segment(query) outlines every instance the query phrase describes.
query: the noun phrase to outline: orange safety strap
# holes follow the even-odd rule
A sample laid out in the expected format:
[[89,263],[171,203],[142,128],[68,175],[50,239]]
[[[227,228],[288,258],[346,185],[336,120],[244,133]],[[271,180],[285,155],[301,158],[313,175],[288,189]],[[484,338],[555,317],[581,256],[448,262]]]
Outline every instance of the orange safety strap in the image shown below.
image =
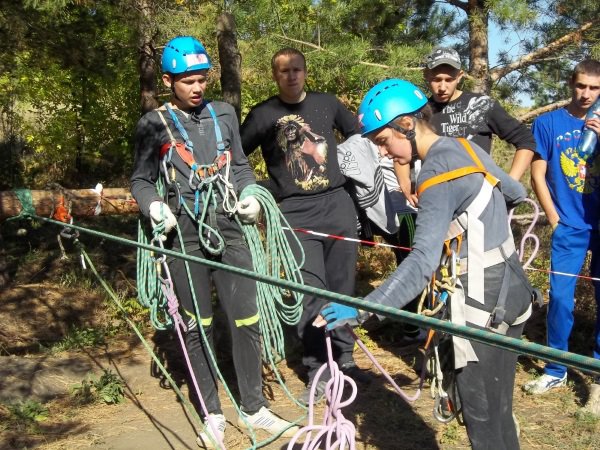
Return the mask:
[[474,173],[482,173],[485,177],[492,185],[496,185],[499,181],[487,171],[475,153],[470,144],[465,138],[458,138],[458,140],[469,154],[476,166],[467,166],[450,171],[430,178],[424,182],[419,186],[417,194],[420,195],[427,189],[435,185],[462,177]]
[[65,223],[69,223],[72,217],[69,213],[68,209],[65,205],[65,201],[64,196],[61,196],[59,203],[56,206],[54,210],[53,217],[56,220]]

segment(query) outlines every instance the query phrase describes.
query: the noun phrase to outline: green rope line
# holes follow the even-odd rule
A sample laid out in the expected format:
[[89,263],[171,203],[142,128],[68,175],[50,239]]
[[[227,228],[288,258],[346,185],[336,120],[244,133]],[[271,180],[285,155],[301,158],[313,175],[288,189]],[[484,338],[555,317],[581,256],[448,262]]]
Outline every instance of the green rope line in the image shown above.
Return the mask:
[[[128,313],[119,300],[117,295],[99,273],[78,239],[74,241],[86,262],[86,266],[90,269],[111,299],[117,306],[126,322],[129,324],[142,343],[146,350],[167,380],[184,406],[196,421],[206,432],[207,424],[203,424],[195,409],[179,388],[168,372],[139,329],[136,325],[129,317]],[[276,435],[262,441],[257,441],[254,431],[250,429],[252,446],[245,450],[253,450],[263,447],[276,440],[279,439],[280,435]],[[226,384],[219,369],[217,368],[218,376],[238,414],[242,413],[241,412]],[[292,423],[299,424],[306,417],[305,413]],[[205,344],[207,341],[203,327],[199,324]],[[210,351],[214,367],[217,367],[214,357]],[[283,380],[278,376],[279,382],[283,385]],[[188,264],[186,263],[186,269]]]
[[407,222],[406,223],[408,230],[409,237],[409,241],[411,244],[414,242],[415,226],[415,222],[412,214],[408,213],[409,214],[399,214],[397,215],[399,220],[399,226],[401,227],[403,222]]
[[[261,205],[265,224],[264,241],[256,224],[242,224],[242,229],[247,242],[251,250],[254,272],[272,278],[284,278],[303,285],[300,269],[304,262],[304,252],[301,261],[296,261],[282,227],[282,222],[290,229],[288,222],[281,213],[274,199],[268,190],[258,185],[250,185],[244,189],[241,195],[241,199],[251,195],[255,197]],[[257,298],[260,320],[260,327],[263,338],[262,352],[264,361],[285,359],[285,343],[281,322],[291,326],[297,324],[302,314],[302,302],[303,294],[295,291],[290,292],[270,283],[257,282]],[[301,245],[295,234],[292,233],[295,245],[302,249]],[[275,354],[275,358],[271,358],[271,352]]]
[[27,189],[15,189],[13,191],[21,205],[21,209],[20,213],[16,216],[6,219],[8,221],[14,220],[22,218],[28,218],[36,215],[35,206],[34,208],[31,190]]
[[82,244],[76,238],[75,243],[86,262],[86,266],[90,269],[111,299],[117,306],[123,317],[133,330],[140,340],[148,353],[156,364],[171,386],[182,403],[194,419],[201,425],[202,423],[195,409],[190,402],[186,398],[170,375],[137,326],[130,318],[126,310],[111,287],[108,284],[100,275],[89,256],[85,251]]
[[190,261],[239,274],[256,280],[272,284],[306,294],[316,295],[330,300],[362,309],[366,311],[425,328],[430,328],[514,352],[554,362],[595,374],[600,374],[600,360],[585,356],[550,348],[542,345],[504,336],[490,332],[456,324],[394,308],[376,304],[355,297],[339,294],[289,281],[271,277],[213,261],[206,260],[164,249],[157,251],[154,247],[146,245],[124,238],[71,224],[67,224],[44,217],[34,216],[39,220],[70,228],[95,236],[130,246],[137,246],[169,256],[178,257]]

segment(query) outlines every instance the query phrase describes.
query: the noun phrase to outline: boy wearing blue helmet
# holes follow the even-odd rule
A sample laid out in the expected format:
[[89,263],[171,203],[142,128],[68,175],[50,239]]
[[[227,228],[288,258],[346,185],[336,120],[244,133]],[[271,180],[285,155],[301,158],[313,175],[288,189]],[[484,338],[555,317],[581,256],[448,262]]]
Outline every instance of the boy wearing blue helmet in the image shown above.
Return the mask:
[[[171,91],[171,99],[163,106],[144,115],[138,122],[135,135],[135,159],[130,188],[142,214],[149,219],[153,228],[164,227],[163,237],[165,248],[181,251],[193,256],[214,260],[228,265],[252,270],[251,256],[238,220],[247,223],[255,222],[261,209],[258,202],[252,195],[238,201],[244,188],[255,183],[255,177],[242,150],[236,114],[228,103],[206,100],[207,74],[211,64],[203,44],[191,36],[173,38],[166,44],[162,58],[163,82]],[[226,271],[215,270],[201,264],[188,264],[198,307],[196,311],[184,260],[177,258],[168,258],[168,265],[182,316],[186,320],[185,343],[206,409],[199,412],[209,427],[198,436],[198,444],[206,448],[222,447],[226,422],[218,397],[216,372],[210,360],[199,328],[201,325],[213,351],[213,314],[211,298],[211,282],[215,287],[221,304],[227,316],[231,332],[233,361],[237,374],[243,420],[237,420],[240,426],[264,430],[274,435],[292,436],[297,429],[271,412],[262,393],[260,337],[255,281]],[[157,188],[164,185],[164,195],[159,195]]]
[[[378,304],[401,308],[423,291],[441,264],[447,264],[448,276],[456,283],[453,292],[448,292],[450,317],[454,323],[492,330],[518,339],[531,310],[532,290],[517,258],[507,219],[507,205],[514,206],[525,198],[526,192],[522,185],[504,173],[480,147],[467,141],[437,135],[429,123],[431,112],[424,94],[415,85],[403,80],[392,79],[381,82],[368,92],[359,109],[362,132],[378,146],[381,154],[402,164],[410,163],[415,157],[422,161],[422,167],[417,183],[420,201],[413,250],[388,279],[364,299]],[[464,420],[473,449],[519,449],[519,443],[512,415],[512,400],[517,354],[453,336],[454,371]],[[331,303],[323,309],[315,325],[334,328],[347,323],[355,323],[361,316],[355,308]],[[444,260],[440,261],[441,248],[449,250],[443,252]]]

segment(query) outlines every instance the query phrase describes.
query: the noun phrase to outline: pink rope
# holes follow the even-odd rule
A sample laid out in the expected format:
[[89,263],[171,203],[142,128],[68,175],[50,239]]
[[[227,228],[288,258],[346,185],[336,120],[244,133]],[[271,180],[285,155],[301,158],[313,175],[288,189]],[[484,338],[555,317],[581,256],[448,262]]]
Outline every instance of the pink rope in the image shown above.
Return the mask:
[[[288,444],[287,450],[293,450],[295,444],[302,436],[307,435],[301,450],[313,450],[321,447],[324,441],[326,450],[344,449],[348,446],[350,450],[355,450],[356,430],[354,424],[347,420],[342,413],[341,409],[349,405],[355,400],[357,393],[356,382],[351,378],[343,374],[339,369],[337,363],[333,360],[330,333],[326,331],[326,339],[328,362],[320,367],[311,383],[311,387],[308,414],[308,424],[297,432]],[[373,354],[369,351],[361,340],[354,332],[350,326],[346,325],[346,328],[362,350],[389,382],[402,399],[409,403],[416,401],[420,396],[424,382],[426,367],[425,362],[422,368],[418,390],[413,396],[408,396],[395,382],[388,373],[377,361]],[[326,406],[321,424],[315,424],[313,400],[318,382],[328,367],[331,373],[331,377],[327,383],[325,390]],[[347,400],[342,400],[345,383],[349,384],[352,391]]]
[[[307,434],[301,450],[313,450],[321,447],[324,441],[326,449],[345,449],[347,445],[350,450],[355,450],[355,442],[356,430],[354,424],[345,418],[341,410],[353,402],[357,394],[357,387],[355,381],[341,372],[333,358],[332,354],[330,333],[326,331],[326,341],[328,357],[328,362],[322,365],[317,372],[311,384],[311,388],[308,415],[308,424],[300,429],[288,443],[287,450],[293,450],[296,442],[302,435]],[[315,423],[314,408],[313,400],[319,379],[329,367],[331,375],[325,389],[326,407],[321,425]],[[343,393],[346,382],[350,387],[352,392],[347,399],[343,401]],[[316,437],[311,437],[314,432]]]
[[[523,265],[524,270],[528,268],[537,255],[540,245],[538,237],[533,233],[533,229],[539,217],[539,208],[536,202],[526,197],[525,202],[530,204],[534,210],[534,215],[531,223],[522,237],[518,253],[520,262],[523,262],[523,258],[525,253],[525,247],[528,240],[532,240],[534,247],[528,259]],[[509,227],[513,216],[514,208],[509,211],[508,219]]]
[[[164,278],[159,275],[161,283],[161,289],[167,300],[168,312],[173,319],[174,325],[187,367],[195,391],[203,412],[213,436],[222,450],[227,450],[221,438],[217,427],[209,414],[201,393],[196,377],[194,373],[181,330],[187,331],[187,327],[184,322],[179,311],[179,305],[178,300],[174,291],[174,287],[168,266],[164,260],[160,263],[165,274]],[[198,322],[197,327],[202,326]]]
[[395,382],[389,374],[378,362],[372,353],[367,348],[358,336],[354,332],[350,326],[346,325],[346,327],[353,337],[357,344],[377,368],[379,371],[388,381],[394,388],[398,395],[408,403],[412,403],[417,400],[420,396],[424,382],[426,369],[426,365],[424,361],[421,371],[419,385],[416,392],[413,396],[408,396]]

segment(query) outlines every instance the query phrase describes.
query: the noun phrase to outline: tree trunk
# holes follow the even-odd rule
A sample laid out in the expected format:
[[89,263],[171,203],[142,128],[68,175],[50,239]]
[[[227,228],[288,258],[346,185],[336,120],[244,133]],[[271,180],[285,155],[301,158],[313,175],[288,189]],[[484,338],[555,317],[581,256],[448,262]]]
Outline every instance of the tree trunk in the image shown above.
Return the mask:
[[[63,199],[66,207],[70,206],[72,216],[117,215],[135,213],[139,212],[138,206],[128,189],[121,188],[104,188],[101,194],[92,189],[69,190],[55,191],[34,190],[30,191],[34,210],[36,215],[47,217],[55,214]],[[0,191],[0,220],[19,215],[23,208],[20,200],[13,191]]]
[[474,80],[473,92],[484,94],[489,94],[491,85],[490,79],[488,59],[488,29],[489,13],[484,0],[469,0],[468,13],[470,44],[470,65],[469,72]]
[[217,20],[217,37],[219,57],[221,69],[221,75],[220,79],[223,96],[224,101],[231,104],[235,110],[238,118],[241,122],[241,55],[238,49],[234,16],[229,13],[222,13]]
[[156,71],[156,65],[155,61],[156,55],[156,50],[153,45],[152,26],[152,10],[150,4],[147,0],[139,0],[138,7],[140,14],[139,27],[138,31],[139,35],[138,41],[139,61],[140,93],[141,95],[141,111],[142,115],[158,107],[157,96]]

